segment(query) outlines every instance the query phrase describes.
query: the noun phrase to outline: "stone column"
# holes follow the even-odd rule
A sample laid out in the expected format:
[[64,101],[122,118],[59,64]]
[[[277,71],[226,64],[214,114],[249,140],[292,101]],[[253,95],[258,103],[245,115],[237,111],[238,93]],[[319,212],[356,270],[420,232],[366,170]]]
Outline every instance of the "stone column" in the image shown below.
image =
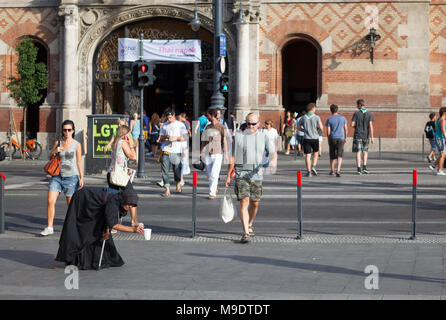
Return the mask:
[[59,16],[64,17],[64,26],[63,31],[64,35],[63,52],[63,58],[64,70],[62,79],[63,83],[63,108],[68,109],[79,108],[78,99],[78,65],[77,52],[79,28],[79,17],[78,6],[70,4],[71,5],[63,5],[59,7]]
[[237,68],[236,75],[236,81],[237,85],[235,109],[236,115],[238,121],[244,120],[245,116],[249,111],[249,81],[250,71],[249,64],[250,66],[249,55],[249,24],[237,24],[237,39],[236,64]]

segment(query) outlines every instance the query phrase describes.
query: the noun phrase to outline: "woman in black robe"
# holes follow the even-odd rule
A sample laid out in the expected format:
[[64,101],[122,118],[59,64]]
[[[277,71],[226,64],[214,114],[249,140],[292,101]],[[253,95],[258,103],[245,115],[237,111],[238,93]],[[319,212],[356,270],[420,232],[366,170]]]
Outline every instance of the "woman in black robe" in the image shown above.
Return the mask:
[[115,194],[110,193],[107,189],[94,187],[84,187],[76,192],[73,196],[69,206],[60,239],[59,244],[59,249],[56,257],[56,261],[64,262],[68,265],[74,265],[82,270],[98,268],[102,247],[103,240],[106,240],[105,247],[102,259],[101,267],[117,267],[122,266],[124,262],[116,249],[109,230],[114,229],[120,231],[133,232],[143,234],[144,230],[141,225],[130,227],[119,224],[119,217],[126,214],[129,209],[137,206],[138,197],[136,193],[133,189],[127,189]]

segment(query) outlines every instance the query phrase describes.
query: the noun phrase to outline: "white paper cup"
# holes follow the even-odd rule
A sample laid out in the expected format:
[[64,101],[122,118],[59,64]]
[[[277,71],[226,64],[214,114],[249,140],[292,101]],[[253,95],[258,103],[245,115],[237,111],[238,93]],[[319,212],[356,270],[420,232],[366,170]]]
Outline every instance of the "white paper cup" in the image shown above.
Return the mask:
[[145,229],[144,230],[144,234],[145,240],[149,240],[151,239],[151,235],[152,229],[148,228],[147,228]]

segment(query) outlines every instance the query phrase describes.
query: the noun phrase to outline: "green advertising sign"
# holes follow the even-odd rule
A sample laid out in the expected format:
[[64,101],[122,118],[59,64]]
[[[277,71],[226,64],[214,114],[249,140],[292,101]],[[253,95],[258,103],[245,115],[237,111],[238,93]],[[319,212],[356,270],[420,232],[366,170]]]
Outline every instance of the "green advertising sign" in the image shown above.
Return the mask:
[[95,118],[93,121],[93,158],[111,158],[111,148],[108,149],[106,153],[104,153],[104,150],[107,145],[116,134],[118,126],[117,122],[117,118]]

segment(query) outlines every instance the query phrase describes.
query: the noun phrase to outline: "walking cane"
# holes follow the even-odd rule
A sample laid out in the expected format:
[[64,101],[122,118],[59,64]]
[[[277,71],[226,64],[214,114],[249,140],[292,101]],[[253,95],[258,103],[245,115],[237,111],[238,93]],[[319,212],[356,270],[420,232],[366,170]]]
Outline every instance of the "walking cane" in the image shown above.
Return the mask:
[[103,240],[102,248],[98,267],[97,271],[98,270],[99,270],[101,266],[103,255],[104,250],[105,246],[105,241],[107,240]]

